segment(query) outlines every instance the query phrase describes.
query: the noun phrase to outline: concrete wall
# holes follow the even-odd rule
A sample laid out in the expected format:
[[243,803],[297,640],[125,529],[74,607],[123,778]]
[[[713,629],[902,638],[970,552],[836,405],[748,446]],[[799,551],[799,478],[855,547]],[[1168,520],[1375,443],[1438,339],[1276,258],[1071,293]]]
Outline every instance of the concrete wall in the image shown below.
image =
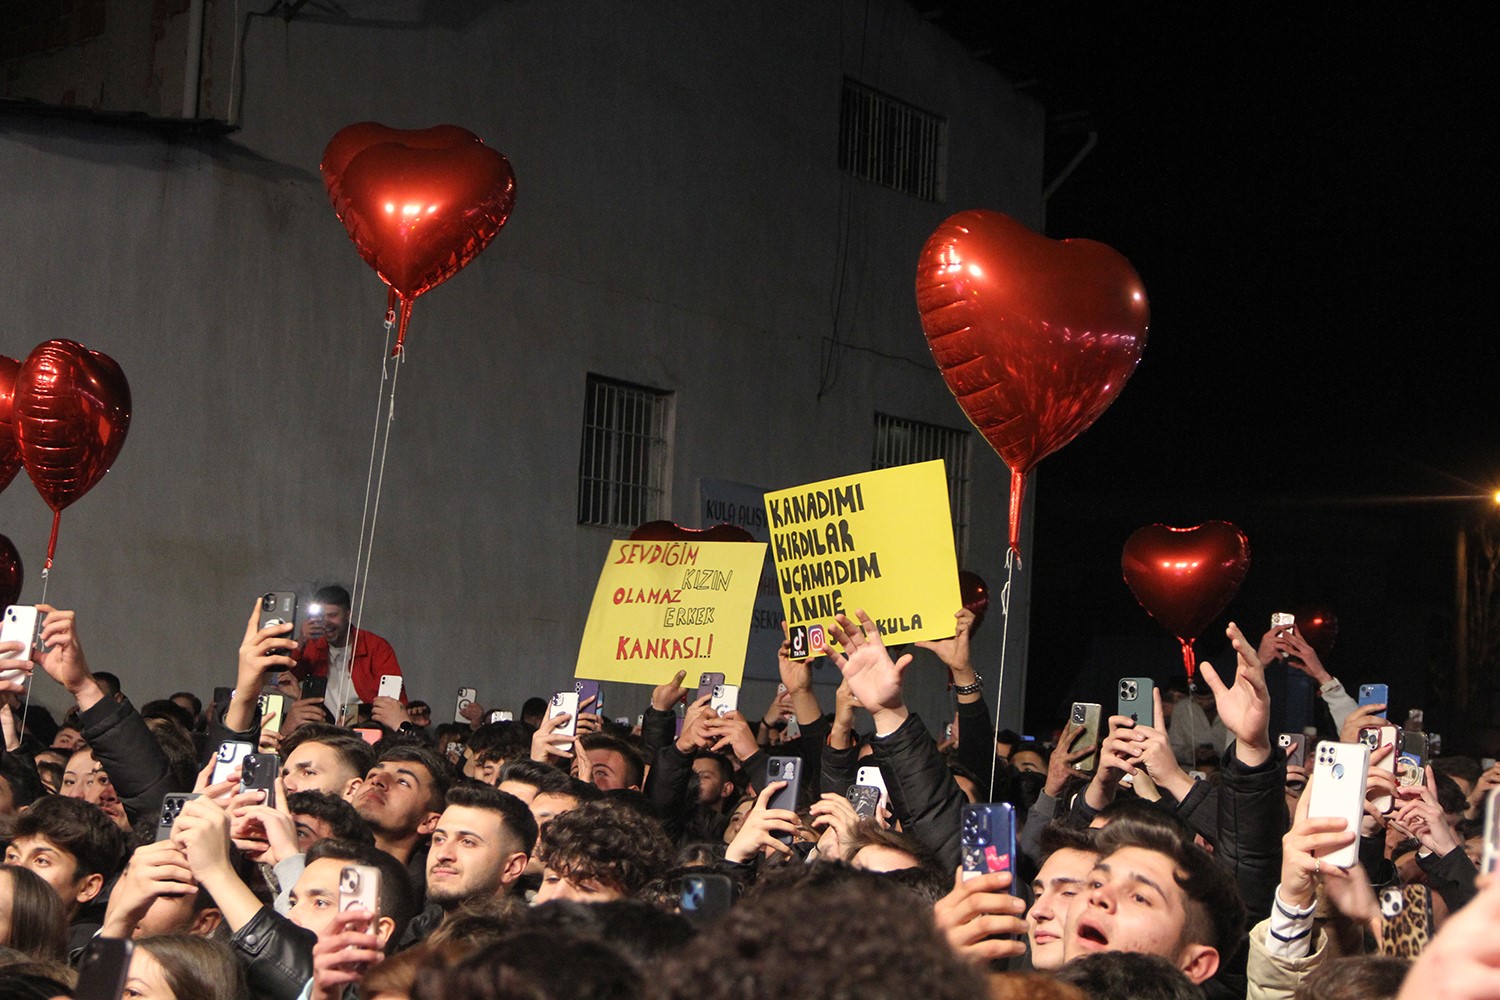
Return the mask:
[[[956,427],[966,425],[927,356],[912,297],[916,255],[930,230],[953,210],[988,206],[1040,224],[1042,111],[897,0],[861,5],[515,1],[497,3],[351,3],[348,17],[246,18],[230,138],[186,140],[58,120],[0,118],[0,276],[5,322],[0,352],[21,358],[40,340],[66,336],[114,356],[131,380],[136,415],[120,460],[94,492],[66,511],[48,600],[77,610],[93,666],[118,672],[136,699],[230,683],[243,623],[257,593],[351,580],[382,358],[384,287],[362,262],[331,211],[316,167],[325,142],[343,125],[367,119],[406,129],[448,122],[470,128],[513,161],[518,206],[494,244],[462,273],[417,302],[399,388],[364,624],[393,642],[414,693],[445,718],[457,685],[477,686],[483,703],[506,708],[567,682],[596,575],[614,531],[575,525],[576,481],[584,380],[589,371],[676,391],[673,516],[695,525],[699,476],[779,487],[869,468],[874,410]],[[847,177],[836,166],[840,80],[846,73],[949,118],[947,202],[933,205]],[[968,565],[997,585],[1003,578],[1006,470],[976,435]],[[0,524],[28,561],[25,601],[38,601],[49,514],[23,473],[0,498]],[[205,114],[228,113],[229,5],[210,5],[213,77],[203,98]],[[946,702],[932,661],[913,680],[913,698],[935,726]],[[843,287],[833,390],[817,397],[839,281]],[[645,691],[619,688],[609,696],[611,715],[638,712]],[[980,670],[999,655],[998,621],[980,637]],[[749,689],[745,710],[758,712],[766,691]],[[58,704],[56,686],[38,684],[38,698]]]

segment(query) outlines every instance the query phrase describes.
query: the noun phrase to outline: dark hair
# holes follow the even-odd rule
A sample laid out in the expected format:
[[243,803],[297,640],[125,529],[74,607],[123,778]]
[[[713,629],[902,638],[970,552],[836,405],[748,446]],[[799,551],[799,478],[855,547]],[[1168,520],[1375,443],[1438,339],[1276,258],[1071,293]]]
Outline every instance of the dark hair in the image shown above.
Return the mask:
[[193,787],[198,767],[198,753],[190,732],[168,718],[160,716],[143,720],[152,734],[168,764],[171,786],[168,791],[186,791]]
[[1467,781],[1472,786],[1477,783],[1483,772],[1479,762],[1472,757],[1464,756],[1444,756],[1432,757],[1430,764],[1438,774]]
[[545,715],[549,704],[548,700],[537,695],[526,700],[523,704],[521,712],[521,718],[523,719],[529,716],[541,715]]
[[30,732],[38,744],[43,747],[50,747],[54,739],[59,727],[57,722],[51,711],[45,706],[33,703],[25,713],[25,730]]
[[480,782],[467,781],[451,788],[447,795],[447,805],[479,809],[498,813],[502,820],[503,831],[513,842],[503,847],[511,853],[518,852],[530,855],[536,843],[538,832],[536,821],[528,806],[516,796]]
[[175,702],[177,698],[185,698],[189,700],[193,706],[190,710],[194,718],[194,724],[196,724],[197,718],[202,715],[203,707],[201,699],[193,693],[189,691],[179,691],[170,695],[168,700]]
[[113,673],[104,671],[97,671],[92,674],[95,681],[106,690],[106,695],[111,698],[119,694],[121,690],[121,685],[118,676]]
[[432,780],[432,789],[427,808],[433,812],[441,812],[445,806],[447,792],[455,778],[454,770],[447,759],[425,744],[402,743],[382,749],[376,761],[376,765],[389,762],[419,764],[428,770]]
[[1443,812],[1450,814],[1461,814],[1466,811],[1468,804],[1467,799],[1458,783],[1451,777],[1434,769],[1433,774],[1438,803]]
[[[933,924],[930,908],[917,904],[910,893],[876,875],[838,865],[782,866],[802,870],[770,887],[761,887],[714,924],[712,933],[701,935],[693,947],[681,949],[654,975],[664,1000],[783,1000],[787,997],[858,997],[862,1000],[894,1000],[917,997],[927,1000],[969,1000],[987,995],[982,981],[955,954]],[[788,914],[858,914],[859,933],[851,933],[845,921],[816,919],[788,926]]]
[[1049,823],[1042,828],[1040,839],[1041,858],[1043,862],[1056,850],[1069,849],[1097,853],[1096,833],[1095,829],[1074,827],[1054,821]]
[[0,878],[9,878],[11,891],[9,940],[3,943],[16,951],[24,953],[34,959],[64,961],[67,957],[68,927],[64,908],[58,893],[45,881],[29,869],[14,865],[0,865]]
[[1056,980],[1079,987],[1091,1000],[1202,1000],[1203,991],[1171,962],[1160,956],[1128,951],[1114,951],[1084,955],[1069,962],[1055,973]]
[[249,994],[243,969],[228,945],[214,940],[184,933],[177,933],[136,939],[136,946],[145,950],[162,966],[166,983],[173,996],[181,1000],[248,1000]]
[[51,777],[51,788],[60,790],[65,772],[64,765],[51,761],[37,761],[36,775],[42,786],[38,793],[37,799],[47,790],[47,778]]
[[546,867],[573,881],[593,879],[627,896],[634,894],[671,865],[672,855],[671,843],[660,825],[637,810],[613,801],[586,802],[553,818],[541,831],[538,852]]
[[0,751],[0,778],[10,789],[13,808],[18,811],[30,805],[43,794],[44,789],[38,771],[19,754]]
[[930,904],[934,904],[952,891],[952,877],[939,869],[925,865],[876,873],[884,880],[900,886],[918,895]]
[[329,859],[351,864],[369,865],[380,870],[381,878],[380,913],[394,920],[395,927],[387,943],[387,953],[394,951],[408,923],[416,913],[417,905],[409,873],[404,866],[391,855],[376,847],[328,838],[311,846],[305,856],[305,864],[310,866],[315,861]]
[[314,603],[326,605],[335,605],[341,608],[347,613],[351,607],[352,602],[349,591],[341,585],[332,584],[319,588],[312,598]]
[[605,942],[639,966],[645,966],[662,957],[674,953],[696,937],[696,930],[685,917],[638,899],[621,899],[592,904],[571,900],[554,900],[532,908],[524,917],[524,930],[590,937]]
[[692,759],[694,763],[700,760],[708,760],[714,762],[719,770],[721,783],[727,782],[735,784],[735,771],[733,765],[725,755],[706,750],[700,750],[693,754]]
[[864,819],[857,823],[848,842],[843,845],[843,860],[850,863],[858,851],[868,846],[877,846],[904,853],[913,858],[914,867],[940,868],[940,864],[935,854],[913,836],[880,827],[874,820]]
[[471,733],[466,741],[466,748],[479,762],[500,761],[509,762],[529,759],[531,741],[535,731],[533,727],[521,722],[497,722],[485,724]]
[[624,777],[625,787],[639,787],[644,780],[645,764],[639,751],[629,743],[619,738],[602,733],[591,733],[581,738],[581,742],[585,750],[613,752],[620,754],[624,762],[625,773]]
[[1245,909],[1234,878],[1203,850],[1195,845],[1188,835],[1154,818],[1149,821],[1120,818],[1096,832],[1100,862],[1122,848],[1133,847],[1165,855],[1173,862],[1175,879],[1185,894],[1183,942],[1199,943],[1215,948],[1225,963],[1244,942],[1245,926]]
[[[57,997],[71,997],[73,986],[52,975],[48,975],[40,971],[32,971],[32,967],[39,963],[16,963],[5,966],[4,1000],[52,1000]],[[55,970],[60,975],[68,969],[64,966]],[[44,963],[49,967],[53,963]]]
[[300,791],[287,795],[287,809],[295,816],[306,815],[322,821],[329,826],[331,838],[374,847],[374,834],[369,824],[347,800],[325,792],[315,791]]
[[167,720],[177,724],[186,732],[191,732],[195,725],[195,718],[191,712],[170,699],[157,699],[145,703],[139,710],[139,714],[145,719],[149,720],[154,718]]
[[513,781],[531,786],[541,793],[567,794],[571,792],[573,780],[570,775],[551,765],[526,759],[510,761],[503,766],[499,773],[498,782]]
[[1327,959],[1304,978],[1294,994],[1295,1000],[1387,1000],[1396,996],[1410,967],[1409,961],[1387,956],[1364,955]]
[[125,855],[126,835],[96,806],[81,799],[58,796],[45,796],[15,818],[11,837],[13,841],[39,835],[72,856],[76,861],[75,881],[93,874],[101,874],[106,880],[120,868]]
[[473,954],[443,974],[424,967],[418,974],[410,995],[413,1000],[444,1000],[458,996],[469,1000],[572,1000],[581,996],[596,1000],[634,1000],[644,994],[641,973],[609,945],[588,936],[523,930],[504,937]]
[[289,739],[282,744],[281,755],[283,761],[287,760],[296,749],[305,743],[313,742],[329,747],[337,754],[340,764],[362,779],[377,760],[376,750],[359,736],[341,727],[320,723],[308,723],[297,728]]

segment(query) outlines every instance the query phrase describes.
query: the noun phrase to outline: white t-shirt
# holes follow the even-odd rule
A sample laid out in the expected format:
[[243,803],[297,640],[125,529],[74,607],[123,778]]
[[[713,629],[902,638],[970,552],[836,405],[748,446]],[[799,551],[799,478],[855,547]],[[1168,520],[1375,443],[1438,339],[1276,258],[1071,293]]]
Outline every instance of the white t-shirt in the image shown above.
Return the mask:
[[340,720],[340,716],[344,706],[356,700],[357,696],[353,686],[349,652],[350,648],[347,644],[342,647],[328,646],[328,682],[325,694],[325,705],[336,720]]

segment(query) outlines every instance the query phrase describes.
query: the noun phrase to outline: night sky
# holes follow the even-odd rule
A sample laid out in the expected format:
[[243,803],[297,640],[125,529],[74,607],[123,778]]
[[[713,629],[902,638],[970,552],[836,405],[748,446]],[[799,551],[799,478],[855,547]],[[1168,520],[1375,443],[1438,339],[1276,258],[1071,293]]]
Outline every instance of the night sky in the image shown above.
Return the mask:
[[1029,729],[1065,709],[1068,697],[1109,695],[1089,687],[1139,656],[1164,675],[1176,665],[1175,643],[1138,608],[1120,580],[1118,555],[1131,530],[1154,521],[1185,526],[1220,517],[1244,527],[1254,551],[1250,576],[1229,612],[1258,637],[1270,612],[1315,602],[1340,616],[1342,632],[1329,666],[1351,688],[1360,681],[1389,681],[1394,705],[1434,707],[1452,651],[1455,527],[1484,509],[1482,500],[1390,503],[1376,498],[1487,494],[1500,482],[1500,423],[1491,411],[1498,367],[1491,316],[1495,271],[1495,33],[1478,14],[1443,7],[1309,6],[1225,10],[1216,4],[1147,15],[1121,5],[949,5],[936,20],[1045,103],[1049,116],[1049,180],[1080,146],[1079,121],[1098,129],[1098,146],[1049,202],[1047,236],[1100,239],[1128,257],[1142,276],[1153,308],[1149,343],[1131,385],[1092,429],[1038,466]]

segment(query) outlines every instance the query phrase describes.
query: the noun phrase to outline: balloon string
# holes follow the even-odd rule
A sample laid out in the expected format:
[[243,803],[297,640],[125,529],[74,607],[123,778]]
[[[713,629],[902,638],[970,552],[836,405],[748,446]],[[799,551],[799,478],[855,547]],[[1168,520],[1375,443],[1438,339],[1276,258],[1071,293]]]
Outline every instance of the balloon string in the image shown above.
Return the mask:
[[[23,734],[28,723],[29,711],[34,687],[34,683],[27,683],[22,706],[22,712],[17,735]],[[46,604],[48,586],[50,579],[50,562],[42,569],[42,590],[38,604]],[[38,626],[38,636],[41,630]]]
[[[1016,568],[1021,562],[1020,556],[1014,548],[1008,548],[1006,558],[1007,578],[1000,594],[1000,605],[1003,617],[1000,663],[995,702],[995,716],[993,738],[997,739],[1000,731],[1001,699],[1004,689],[1004,680],[1006,664],[1009,626],[1009,607],[1013,577]],[[998,766],[998,754],[992,745],[992,771],[990,776],[988,801],[994,801],[994,792]]]
[[[399,373],[406,356],[404,352],[396,360],[395,372],[392,376],[386,424],[382,443],[378,476],[376,480],[373,506],[371,510],[368,539],[365,557],[364,578],[358,581],[359,601],[350,640],[357,644],[367,586],[367,580],[373,553],[373,548],[391,428],[394,420],[394,404]],[[350,659],[351,665],[358,645],[351,646]]]
[[[351,581],[351,615],[356,623],[362,612],[363,596],[360,588],[361,568],[367,563],[366,538],[373,486],[375,479],[375,463],[377,447],[380,435],[380,415],[385,404],[386,386],[389,379],[389,346],[396,319],[394,290],[388,293],[387,310],[384,318],[385,340],[382,350],[382,370],[377,386],[378,391],[374,417],[366,487],[360,524],[355,568]],[[353,650],[357,648],[358,627],[355,623],[351,629],[351,666]]]

